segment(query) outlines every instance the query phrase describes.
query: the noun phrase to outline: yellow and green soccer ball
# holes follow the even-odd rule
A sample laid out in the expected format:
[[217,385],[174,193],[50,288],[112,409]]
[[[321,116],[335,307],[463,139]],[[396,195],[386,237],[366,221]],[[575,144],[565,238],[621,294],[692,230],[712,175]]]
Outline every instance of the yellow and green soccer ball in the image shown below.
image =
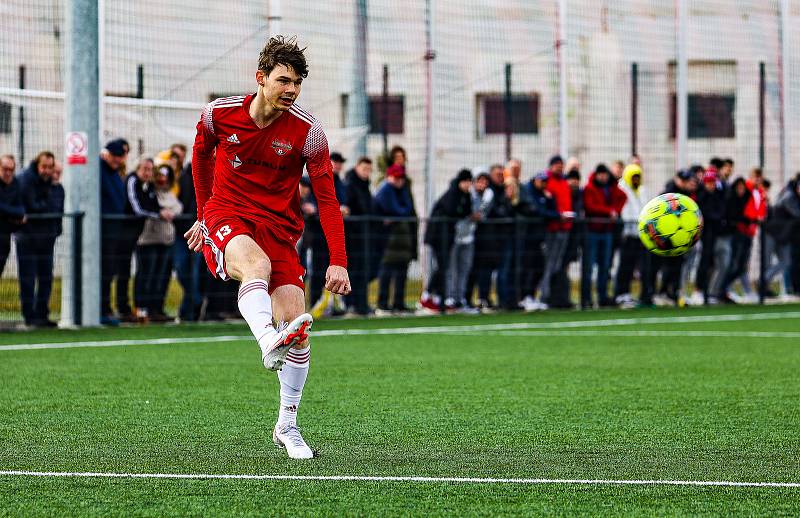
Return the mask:
[[685,195],[674,193],[666,193],[650,200],[643,208],[639,217],[639,232],[640,240],[648,251],[660,256],[679,256],[685,254],[699,240],[703,225],[703,218],[698,206],[695,201]]

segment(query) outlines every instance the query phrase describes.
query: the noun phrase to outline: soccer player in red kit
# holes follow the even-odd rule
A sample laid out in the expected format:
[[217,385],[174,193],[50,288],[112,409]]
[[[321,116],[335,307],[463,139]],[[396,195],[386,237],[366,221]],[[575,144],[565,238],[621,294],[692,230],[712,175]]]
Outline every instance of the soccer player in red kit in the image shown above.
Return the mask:
[[[304,54],[294,40],[278,36],[270,39],[261,53],[255,77],[258,86],[256,94],[218,99],[206,105],[199,120],[193,151],[193,172],[197,201],[197,220],[185,236],[191,249],[203,252],[211,273],[224,280],[231,278],[240,281],[238,307],[259,344],[265,368],[278,371],[281,401],[278,420],[273,432],[273,441],[293,458],[312,458],[313,454],[296,427],[296,414],[309,368],[310,348],[308,337],[313,318],[306,312],[302,267],[295,247],[304,227],[299,202],[299,184],[305,165],[319,206],[319,215],[330,252],[330,265],[326,274],[326,289],[335,294],[345,295],[351,291],[347,265],[342,217],[335,193],[327,140],[319,121],[295,104],[308,70]],[[276,330],[272,319],[280,323]]]

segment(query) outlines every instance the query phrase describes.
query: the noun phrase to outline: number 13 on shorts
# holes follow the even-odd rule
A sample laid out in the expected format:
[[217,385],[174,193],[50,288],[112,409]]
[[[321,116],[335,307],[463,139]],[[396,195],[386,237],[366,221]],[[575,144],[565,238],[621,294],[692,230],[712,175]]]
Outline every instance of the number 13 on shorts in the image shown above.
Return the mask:
[[229,225],[222,225],[217,231],[215,235],[219,242],[221,243],[224,241],[224,237],[230,234],[231,233],[231,229]]

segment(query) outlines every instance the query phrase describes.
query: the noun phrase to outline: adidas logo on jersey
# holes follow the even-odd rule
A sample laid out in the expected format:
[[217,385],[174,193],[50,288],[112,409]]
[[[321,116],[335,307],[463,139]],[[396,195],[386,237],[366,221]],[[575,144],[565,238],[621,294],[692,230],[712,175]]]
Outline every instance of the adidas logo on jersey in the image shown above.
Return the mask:
[[227,141],[234,144],[240,144],[240,142],[236,134],[237,133],[234,133],[227,138]]
[[238,156],[239,155],[234,155],[234,157],[231,161],[230,159],[229,162],[234,169],[237,168],[242,165],[242,162]]

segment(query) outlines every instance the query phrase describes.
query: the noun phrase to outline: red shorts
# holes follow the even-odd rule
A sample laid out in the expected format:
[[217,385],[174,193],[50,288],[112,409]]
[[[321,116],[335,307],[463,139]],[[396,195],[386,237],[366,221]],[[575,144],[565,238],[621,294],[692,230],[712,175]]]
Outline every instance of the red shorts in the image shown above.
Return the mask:
[[225,280],[230,278],[225,270],[224,257],[224,250],[230,240],[236,236],[243,235],[250,236],[265,253],[271,262],[271,277],[269,283],[270,295],[277,287],[285,285],[294,285],[304,289],[303,278],[306,272],[301,265],[294,241],[280,240],[269,230],[268,224],[257,224],[229,213],[205,212],[202,227],[204,239],[203,253],[208,267],[215,277]]

